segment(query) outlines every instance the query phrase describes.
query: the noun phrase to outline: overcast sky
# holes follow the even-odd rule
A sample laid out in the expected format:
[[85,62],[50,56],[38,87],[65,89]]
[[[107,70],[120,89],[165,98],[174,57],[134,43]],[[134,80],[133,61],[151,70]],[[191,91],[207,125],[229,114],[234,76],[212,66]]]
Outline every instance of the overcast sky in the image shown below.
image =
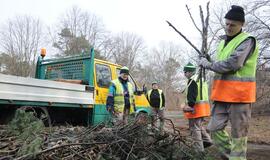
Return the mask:
[[[40,18],[45,25],[52,25],[58,22],[61,15],[73,6],[77,6],[96,15],[102,19],[105,26],[108,30],[114,33],[125,31],[135,33],[143,38],[148,46],[150,47],[158,45],[162,41],[171,41],[175,43],[185,43],[167,24],[165,21],[168,20],[176,26],[180,30],[189,37],[194,39],[200,35],[196,32],[190,20],[186,10],[185,5],[188,4],[197,19],[199,15],[198,11],[198,7],[201,3],[204,9],[207,2],[206,0],[0,0],[1,3],[0,8],[0,24],[13,17],[16,15],[29,15]],[[210,7],[212,7],[221,0],[210,0]]]

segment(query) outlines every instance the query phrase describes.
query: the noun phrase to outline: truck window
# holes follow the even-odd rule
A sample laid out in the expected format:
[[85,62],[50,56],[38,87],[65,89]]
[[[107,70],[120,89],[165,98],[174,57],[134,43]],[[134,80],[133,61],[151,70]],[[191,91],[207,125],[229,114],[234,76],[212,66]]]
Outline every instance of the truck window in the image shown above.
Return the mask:
[[96,69],[96,81],[98,86],[101,87],[108,88],[111,81],[112,80],[111,75],[111,71],[109,67],[110,66],[99,64],[97,64],[95,65]]

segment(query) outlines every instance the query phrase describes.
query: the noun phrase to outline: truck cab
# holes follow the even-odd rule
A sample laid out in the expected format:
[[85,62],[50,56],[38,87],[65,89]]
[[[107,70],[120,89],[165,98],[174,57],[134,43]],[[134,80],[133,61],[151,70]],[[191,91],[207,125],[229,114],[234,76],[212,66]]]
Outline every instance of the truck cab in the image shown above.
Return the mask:
[[[68,57],[52,59],[45,59],[44,56],[39,58],[37,65],[36,74],[36,79],[43,79],[64,82],[75,83],[83,85],[86,85],[89,90],[93,91],[94,95],[94,103],[88,106],[82,105],[79,107],[75,107],[76,111],[79,112],[76,116],[71,118],[79,119],[81,114],[87,114],[87,123],[92,124],[96,124],[107,121],[110,116],[106,109],[106,101],[108,93],[108,89],[111,81],[118,78],[121,66],[107,61],[96,59],[94,57],[94,50],[92,47],[90,54],[89,53]],[[150,111],[148,102],[142,88],[136,83],[131,73],[128,80],[134,85],[135,103],[137,112],[142,112],[149,113]],[[52,118],[61,117],[65,117],[65,115],[59,115],[61,112],[68,113],[71,109],[64,106],[59,107],[50,107],[49,110],[50,115]],[[75,116],[75,110],[71,114]],[[81,110],[85,109],[86,108],[87,112]]]
[[[95,95],[94,116],[93,122],[96,124],[100,122],[105,121],[108,113],[107,114],[106,107],[106,101],[108,93],[108,88],[110,84],[111,81],[118,78],[120,74],[120,70],[121,66],[110,62],[97,59],[95,59],[94,64],[94,81]],[[147,100],[145,95],[144,95],[140,86],[135,82],[135,81],[131,74],[129,77],[129,81],[133,84],[135,95],[135,102],[136,108],[138,112],[145,112],[149,113],[149,104]]]

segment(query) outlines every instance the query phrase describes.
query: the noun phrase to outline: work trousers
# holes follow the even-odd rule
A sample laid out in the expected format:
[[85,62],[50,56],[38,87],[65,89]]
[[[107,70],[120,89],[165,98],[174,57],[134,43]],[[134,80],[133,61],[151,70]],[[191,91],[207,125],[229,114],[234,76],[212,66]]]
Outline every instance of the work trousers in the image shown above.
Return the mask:
[[124,112],[118,113],[114,115],[112,115],[112,121],[114,125],[124,125],[128,123],[128,118],[130,111],[130,109],[128,108],[124,108]]
[[204,121],[203,117],[199,117],[201,118],[194,118],[188,119],[189,123],[189,128],[191,136],[194,142],[194,147],[197,151],[202,152],[204,151],[204,144],[211,144],[212,142],[210,136],[206,131],[206,130],[203,126],[203,121]]
[[[251,118],[251,103],[232,103],[218,102],[214,102],[211,113],[211,119],[207,128],[210,132],[215,145],[218,147],[220,152],[226,157],[230,160],[246,160],[247,144],[247,137],[249,125],[249,122]],[[226,126],[230,120],[231,126],[231,138],[228,134],[225,130]]]
[[164,122],[164,110],[159,108],[151,107],[151,114],[152,122],[152,126],[156,127],[157,120],[159,119],[159,129],[162,133],[163,132]]

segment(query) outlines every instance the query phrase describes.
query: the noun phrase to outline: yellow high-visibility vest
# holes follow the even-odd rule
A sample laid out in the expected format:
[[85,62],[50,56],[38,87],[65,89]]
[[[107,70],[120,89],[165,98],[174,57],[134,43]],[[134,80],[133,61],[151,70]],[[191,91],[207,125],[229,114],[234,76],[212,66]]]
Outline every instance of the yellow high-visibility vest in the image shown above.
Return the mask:
[[[158,90],[160,101],[159,109],[160,107],[161,109],[163,101],[162,98],[162,90],[158,89]],[[152,92],[152,88],[151,90],[149,90],[147,95],[148,97],[149,102],[150,100],[150,96]]]
[[[120,79],[116,79],[111,82],[115,85],[116,88],[116,91],[114,97],[114,109],[115,111],[123,113],[125,104],[124,95],[124,91],[123,84],[118,80]],[[133,88],[131,83],[129,82],[127,82],[128,91],[129,93],[130,109],[130,113],[134,112],[134,101],[135,103],[134,97]]]

